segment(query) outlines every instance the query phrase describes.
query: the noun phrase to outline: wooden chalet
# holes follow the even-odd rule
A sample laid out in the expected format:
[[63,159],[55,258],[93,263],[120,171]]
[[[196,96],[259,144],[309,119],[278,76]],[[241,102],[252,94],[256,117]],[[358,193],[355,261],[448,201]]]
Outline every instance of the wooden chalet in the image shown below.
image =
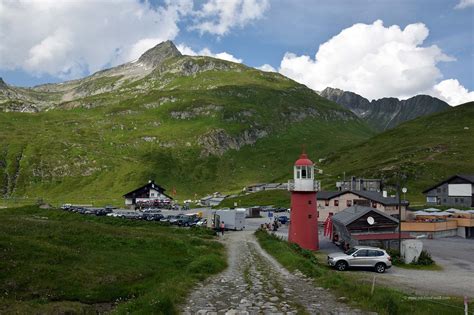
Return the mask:
[[[357,245],[376,246],[386,248],[395,247],[398,243],[398,229],[399,221],[395,218],[381,211],[371,207],[367,207],[356,205],[337,213],[331,217],[333,228],[333,240],[343,244],[347,247],[353,247]],[[407,233],[402,233],[402,239],[411,238],[411,236]]]
[[166,190],[164,188],[157,184],[151,179],[148,183],[122,196],[125,198],[125,206],[133,207],[140,203],[161,202],[165,203],[166,202],[170,202],[173,198],[165,193]]

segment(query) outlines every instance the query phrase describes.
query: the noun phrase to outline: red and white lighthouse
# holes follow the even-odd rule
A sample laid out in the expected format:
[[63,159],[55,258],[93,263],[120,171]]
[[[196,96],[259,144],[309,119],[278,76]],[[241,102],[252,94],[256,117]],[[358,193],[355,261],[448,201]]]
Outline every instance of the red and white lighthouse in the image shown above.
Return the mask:
[[294,164],[294,180],[289,182],[288,189],[291,193],[291,219],[288,238],[289,242],[299,244],[303,249],[314,250],[319,250],[318,229],[318,218],[316,193],[319,188],[319,182],[314,180],[314,163],[308,157],[306,153],[302,153],[300,157]]

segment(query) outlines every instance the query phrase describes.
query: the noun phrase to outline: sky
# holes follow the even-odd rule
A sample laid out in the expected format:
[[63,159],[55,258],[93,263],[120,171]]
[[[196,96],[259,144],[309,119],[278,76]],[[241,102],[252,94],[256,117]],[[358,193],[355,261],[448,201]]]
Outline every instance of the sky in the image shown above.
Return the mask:
[[229,0],[67,0],[0,0],[0,75],[8,84],[27,87],[45,83],[53,83],[79,78],[109,67],[135,60],[148,49],[165,40],[172,40],[182,53],[190,55],[205,55],[240,63],[266,71],[278,72],[317,91],[329,86],[357,93],[371,100],[386,97],[408,98],[418,94],[428,94],[444,100],[453,106],[474,100],[474,0]]

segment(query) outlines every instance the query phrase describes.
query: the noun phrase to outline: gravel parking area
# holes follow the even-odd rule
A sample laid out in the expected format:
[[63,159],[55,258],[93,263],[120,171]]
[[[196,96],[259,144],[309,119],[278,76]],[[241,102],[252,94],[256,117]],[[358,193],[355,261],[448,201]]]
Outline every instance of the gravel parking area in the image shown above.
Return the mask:
[[[438,296],[463,296],[474,297],[474,240],[470,239],[454,238],[443,238],[431,240],[424,239],[423,242],[424,249],[428,250],[437,264],[444,269],[439,271],[419,270],[415,270],[396,267],[389,269],[383,274],[376,274],[377,283],[382,283],[388,286],[396,287],[406,292],[419,295]],[[320,244],[321,250],[327,253],[341,250],[326,239],[320,237]],[[348,271],[370,280],[375,273],[370,270]]]
[[474,297],[474,240],[470,239],[454,238],[443,238],[431,240],[423,240],[424,248],[430,252],[435,262],[444,269],[439,271],[412,270],[394,267],[389,273],[380,276],[382,280],[406,290],[425,295],[449,295]]

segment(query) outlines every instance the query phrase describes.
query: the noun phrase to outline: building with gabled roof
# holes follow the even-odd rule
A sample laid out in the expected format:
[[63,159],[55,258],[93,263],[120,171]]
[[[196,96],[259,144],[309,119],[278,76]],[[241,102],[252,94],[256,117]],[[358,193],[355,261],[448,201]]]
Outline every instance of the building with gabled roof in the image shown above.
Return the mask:
[[423,193],[426,197],[426,204],[431,205],[451,206],[458,207],[474,207],[474,174],[458,174],[452,176],[425,190]]
[[[334,214],[338,213],[347,208],[356,205],[368,207],[382,211],[386,214],[398,217],[399,213],[398,206],[398,198],[394,197],[386,197],[381,193],[373,191],[356,191],[347,190],[343,191],[317,191],[317,199],[319,216],[318,221],[325,221],[330,213]],[[402,220],[405,219],[406,210],[409,204],[407,200],[401,200],[401,208]]]
[[133,207],[140,203],[161,202],[169,202],[174,199],[165,193],[166,190],[164,188],[157,184],[151,179],[148,183],[122,196],[125,198],[125,206]]
[[[356,205],[345,209],[332,216],[331,219],[333,226],[333,238],[335,238],[340,242],[347,246],[352,247],[359,245],[375,246],[387,248],[394,247],[398,244],[399,232],[398,234],[399,221],[395,218],[379,210],[369,207]],[[407,233],[402,233],[402,239],[413,238]]]

